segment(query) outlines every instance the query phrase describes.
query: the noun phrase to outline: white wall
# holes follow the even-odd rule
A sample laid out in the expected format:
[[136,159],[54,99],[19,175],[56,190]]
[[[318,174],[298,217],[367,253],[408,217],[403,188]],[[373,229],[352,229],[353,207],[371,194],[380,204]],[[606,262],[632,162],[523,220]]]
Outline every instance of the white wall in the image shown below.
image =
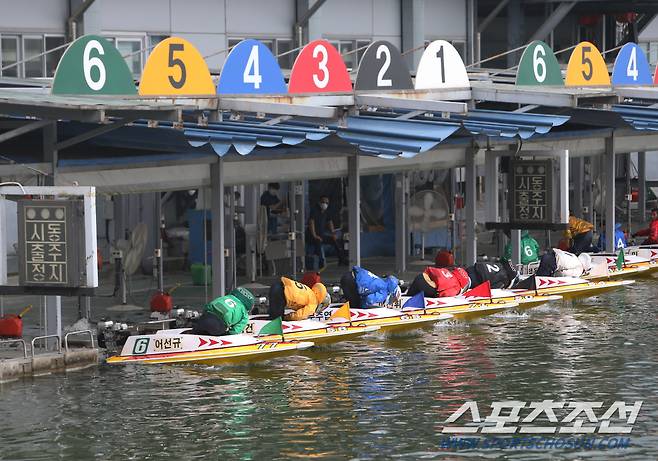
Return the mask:
[[68,0],[0,0],[0,32],[17,32],[26,33],[33,32],[61,34],[65,32],[65,26],[68,15]]
[[466,40],[466,27],[466,0],[425,0],[425,35],[427,39]]

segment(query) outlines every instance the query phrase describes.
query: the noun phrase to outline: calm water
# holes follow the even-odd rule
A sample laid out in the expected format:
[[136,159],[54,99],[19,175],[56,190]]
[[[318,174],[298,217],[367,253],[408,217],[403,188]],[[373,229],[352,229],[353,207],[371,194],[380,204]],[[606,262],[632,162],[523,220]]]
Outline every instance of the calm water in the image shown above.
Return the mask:
[[[547,305],[518,314],[506,314],[467,324],[443,325],[402,338],[374,337],[256,365],[227,368],[187,367],[106,367],[1,385],[0,390],[0,459],[281,459],[314,457],[323,459],[440,458],[453,460],[486,458],[495,459],[656,459],[658,455],[658,324],[655,300],[658,296],[658,280],[648,280],[627,289],[584,300]],[[631,447],[623,450],[594,451],[558,450],[441,450],[443,421],[467,400],[476,400],[483,417],[489,414],[491,402],[503,400],[539,401],[545,399],[603,401],[605,410],[615,400],[644,402],[631,436]]]

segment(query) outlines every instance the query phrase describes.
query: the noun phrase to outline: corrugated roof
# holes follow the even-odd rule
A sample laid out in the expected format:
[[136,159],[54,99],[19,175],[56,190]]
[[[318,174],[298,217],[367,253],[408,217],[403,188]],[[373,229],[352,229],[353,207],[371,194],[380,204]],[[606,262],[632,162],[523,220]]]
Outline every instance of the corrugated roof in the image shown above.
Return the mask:
[[637,130],[649,130],[653,131],[658,130],[658,109],[645,106],[632,105],[628,104],[621,105],[613,105],[613,111],[619,114],[623,120]]

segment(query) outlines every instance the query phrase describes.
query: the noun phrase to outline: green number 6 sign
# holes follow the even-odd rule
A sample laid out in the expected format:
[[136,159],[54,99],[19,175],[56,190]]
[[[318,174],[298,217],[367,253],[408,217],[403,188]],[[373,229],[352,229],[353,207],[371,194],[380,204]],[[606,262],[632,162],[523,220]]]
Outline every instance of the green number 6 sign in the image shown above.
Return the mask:
[[103,95],[132,95],[137,93],[130,70],[119,52],[112,44],[102,37],[94,35],[87,35],[78,39],[69,46],[58,64],[52,88],[52,94]]

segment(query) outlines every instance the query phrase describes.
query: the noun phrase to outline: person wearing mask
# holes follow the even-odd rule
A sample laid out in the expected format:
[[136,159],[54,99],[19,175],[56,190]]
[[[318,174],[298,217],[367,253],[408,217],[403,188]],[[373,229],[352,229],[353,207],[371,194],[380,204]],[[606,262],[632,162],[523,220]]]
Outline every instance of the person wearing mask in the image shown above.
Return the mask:
[[378,277],[371,272],[358,266],[353,266],[352,270],[341,277],[340,284],[345,300],[349,302],[351,308],[365,308],[385,306],[391,306],[397,303],[401,297],[401,291],[397,277],[389,276],[385,278]]
[[238,287],[225,296],[217,298],[204,306],[204,311],[200,318],[194,323],[192,330],[192,334],[216,336],[239,334],[243,332],[248,323],[249,318],[248,314],[254,306],[255,299],[253,294],[247,289],[242,287]]
[[339,259],[339,265],[348,265],[345,253],[342,247],[342,241],[337,238],[334,224],[328,212],[329,204],[329,198],[326,196],[322,196],[319,202],[311,211],[308,223],[307,234],[307,243],[311,248],[313,253],[319,257],[319,264],[321,268],[326,267],[326,261],[322,244],[331,245],[335,250]]
[[570,213],[568,227],[565,233],[565,237],[571,240],[570,252],[578,255],[583,252],[597,251],[592,245],[594,225],[591,223],[585,220],[577,218],[571,211]]
[[[331,298],[325,286],[321,283],[316,283],[310,288],[306,285],[300,282],[281,276],[280,282],[275,283],[271,286],[269,294],[269,306],[268,310],[270,319],[275,319],[282,316],[285,321],[295,321],[304,320],[315,313],[317,309],[323,309],[331,303]],[[284,314],[286,308],[294,311],[288,314]]]
[[649,227],[636,232],[632,234],[633,237],[642,236],[648,237],[642,242],[642,245],[649,245],[658,244],[658,208],[653,208],[651,211],[651,222]]
[[[530,234],[528,230],[523,230],[521,233],[521,264],[526,265],[530,264],[539,260],[539,252],[540,248],[537,242]],[[512,243],[511,241],[506,244],[503,256],[500,260],[504,261],[511,261],[512,257]]]
[[260,196],[260,205],[266,207],[268,220],[268,234],[272,235],[276,233],[278,229],[278,215],[283,212],[283,203],[278,195],[280,189],[280,185],[277,181],[273,183],[268,183],[266,191]]

